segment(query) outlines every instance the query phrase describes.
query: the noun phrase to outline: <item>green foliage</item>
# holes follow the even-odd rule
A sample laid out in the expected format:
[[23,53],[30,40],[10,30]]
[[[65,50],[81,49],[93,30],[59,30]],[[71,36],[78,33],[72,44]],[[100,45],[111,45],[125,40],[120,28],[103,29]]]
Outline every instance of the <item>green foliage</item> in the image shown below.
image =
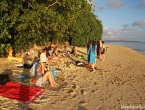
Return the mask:
[[69,35],[71,40],[72,40],[71,44],[73,45],[80,46],[86,46],[87,42],[90,40],[96,40],[96,41],[100,38],[102,37],[103,28],[102,24],[100,20],[96,19],[96,16],[88,10],[86,10],[83,12],[76,18],[77,22],[73,22],[69,28],[67,32],[68,32],[68,36]]
[[85,0],[30,0],[25,0],[21,1],[17,0],[13,0],[5,1],[7,0],[4,0],[0,1],[0,46],[1,44],[0,51],[0,55],[4,55],[6,50],[11,46],[16,52],[20,50],[26,50],[30,48],[35,44],[40,45],[45,45],[47,42],[52,41],[58,41],[58,43],[63,43],[66,41],[71,41],[69,42],[73,45],[80,46],[85,46],[89,39],[94,40],[92,39],[96,40],[102,36],[102,24],[91,11],[92,10],[92,6]]

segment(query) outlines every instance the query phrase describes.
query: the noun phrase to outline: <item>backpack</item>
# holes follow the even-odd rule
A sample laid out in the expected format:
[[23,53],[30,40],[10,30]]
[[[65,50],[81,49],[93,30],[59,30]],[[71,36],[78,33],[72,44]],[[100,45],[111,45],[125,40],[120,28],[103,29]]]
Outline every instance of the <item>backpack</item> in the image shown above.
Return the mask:
[[6,83],[11,81],[10,80],[9,76],[5,74],[1,74],[0,77],[0,85],[2,86],[8,84]]

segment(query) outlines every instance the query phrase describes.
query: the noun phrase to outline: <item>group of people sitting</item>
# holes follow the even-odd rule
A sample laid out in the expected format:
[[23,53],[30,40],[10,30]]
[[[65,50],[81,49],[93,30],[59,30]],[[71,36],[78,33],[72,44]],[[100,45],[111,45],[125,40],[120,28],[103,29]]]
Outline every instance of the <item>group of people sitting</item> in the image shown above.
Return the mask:
[[64,48],[60,50],[59,51],[58,47],[53,44],[52,44],[47,48],[42,49],[42,51],[40,55],[40,61],[39,61],[35,72],[36,78],[36,85],[41,87],[42,86],[48,82],[48,81],[50,82],[50,86],[55,87],[59,86],[58,85],[55,81],[51,70],[50,70],[49,66],[52,62],[61,63],[61,58],[70,57],[76,56],[77,55],[77,51],[75,47],[73,47],[71,52],[68,51],[66,46],[64,46]]
[[[52,44],[47,48],[45,47],[42,51],[40,55],[40,61],[38,62],[38,66],[37,66],[35,74],[36,74],[36,84],[37,86],[41,86],[48,82],[48,81],[50,82],[50,86],[55,87],[59,86],[58,85],[55,81],[52,73],[49,67],[49,66],[52,62],[61,63],[61,58],[71,57],[76,56],[78,55],[76,47],[74,47],[73,46],[72,51],[68,51],[66,46],[63,47],[63,49],[59,49],[58,47],[53,44]],[[89,41],[87,45],[88,61],[88,62],[91,66],[93,72],[95,69],[95,63],[98,57],[99,58],[103,61],[104,61],[105,57],[104,52],[105,54],[105,48],[106,48],[104,44],[104,41],[98,40],[98,42],[94,41]]]

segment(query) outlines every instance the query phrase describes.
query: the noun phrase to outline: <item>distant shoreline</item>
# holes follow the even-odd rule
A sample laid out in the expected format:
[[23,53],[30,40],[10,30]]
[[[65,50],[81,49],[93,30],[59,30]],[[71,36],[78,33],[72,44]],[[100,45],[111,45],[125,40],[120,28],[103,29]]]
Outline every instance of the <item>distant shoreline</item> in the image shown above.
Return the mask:
[[109,40],[106,40],[105,43],[107,44],[111,44],[116,45],[125,46],[131,48],[131,49],[136,51],[142,54],[145,54],[145,42],[137,41],[130,41],[116,40],[111,40],[113,41]]
[[119,40],[103,40],[106,42],[136,42],[141,43],[145,43],[145,42],[139,41],[131,41]]

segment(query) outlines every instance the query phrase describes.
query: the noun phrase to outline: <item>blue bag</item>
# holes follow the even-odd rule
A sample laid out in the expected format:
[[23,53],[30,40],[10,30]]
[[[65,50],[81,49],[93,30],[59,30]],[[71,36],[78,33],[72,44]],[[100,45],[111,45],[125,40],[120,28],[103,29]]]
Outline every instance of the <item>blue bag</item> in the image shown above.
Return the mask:
[[56,71],[52,69],[51,71],[54,79],[55,81],[57,77],[56,76]]

